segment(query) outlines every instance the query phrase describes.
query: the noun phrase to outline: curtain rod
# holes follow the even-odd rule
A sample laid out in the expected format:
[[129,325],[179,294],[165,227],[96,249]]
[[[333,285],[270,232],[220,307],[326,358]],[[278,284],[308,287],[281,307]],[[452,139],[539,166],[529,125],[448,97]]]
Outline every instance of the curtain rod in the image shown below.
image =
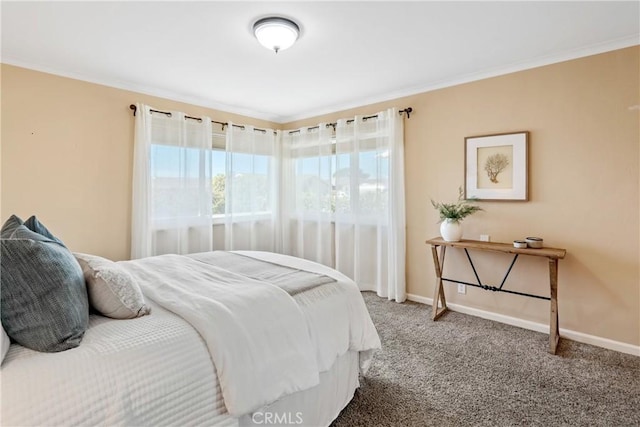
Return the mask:
[[[408,107],[399,111],[399,115],[406,113],[408,120],[410,117],[410,115],[413,111],[412,107]],[[150,111],[165,115],[171,117],[173,113],[151,109]],[[223,130],[229,124],[226,122],[222,122],[211,120],[213,123],[220,124]],[[129,106],[133,112],[134,117],[137,111],[137,107],[134,103]],[[202,118],[195,117],[189,116],[185,116],[185,119],[190,119],[200,121],[202,121]],[[376,115],[372,115],[363,117],[363,121],[374,118],[379,117]],[[325,126],[336,128],[337,123],[329,123]],[[254,128],[255,131],[266,133],[267,131],[264,129]],[[233,124],[232,126],[242,129],[245,129],[245,126]],[[293,131],[289,131],[289,135],[301,131],[299,130],[295,130]],[[351,123],[355,121],[355,119],[349,119],[346,123]],[[307,129],[315,129],[319,128],[319,126],[314,126]]]
[[[405,112],[407,115],[407,119],[409,119],[410,115],[413,111],[412,107],[408,107],[397,112],[401,115]],[[369,119],[376,118],[378,117],[377,113],[376,115],[366,116],[362,118],[364,122]],[[337,124],[336,122],[326,123],[326,127],[331,127],[335,130]],[[319,129],[319,125],[315,125],[317,126],[307,127],[307,130]],[[300,129],[294,130],[287,132],[290,134],[299,133]],[[355,121],[355,119],[350,119],[346,121],[347,124],[351,123]]]
[[[149,111],[161,114],[171,117],[173,113],[152,109]],[[227,122],[222,122],[211,120],[211,122],[222,125],[222,130],[229,125]],[[132,104],[128,107],[133,111],[133,115],[135,116],[137,112],[137,106],[134,104]],[[185,119],[189,119],[196,120],[201,122],[203,118],[189,116],[185,116]],[[239,128],[244,130],[246,126],[234,124],[231,126]],[[268,131],[264,129],[254,128],[255,131],[266,133]]]

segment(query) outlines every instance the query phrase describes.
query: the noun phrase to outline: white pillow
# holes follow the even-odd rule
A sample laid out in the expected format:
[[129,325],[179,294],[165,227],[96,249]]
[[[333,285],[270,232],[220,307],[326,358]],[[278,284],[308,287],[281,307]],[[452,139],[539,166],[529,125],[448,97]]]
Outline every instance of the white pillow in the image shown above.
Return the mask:
[[117,319],[128,319],[142,316],[150,313],[150,308],[146,304],[141,290],[132,275],[112,261],[98,256],[79,253],[73,253],[82,269],[86,283],[90,304],[104,316]]
[[1,338],[0,349],[0,365],[4,359],[5,356],[9,349],[10,345],[10,339],[5,330],[4,331],[4,327],[0,326],[1,330],[2,328],[1,334],[2,334]]

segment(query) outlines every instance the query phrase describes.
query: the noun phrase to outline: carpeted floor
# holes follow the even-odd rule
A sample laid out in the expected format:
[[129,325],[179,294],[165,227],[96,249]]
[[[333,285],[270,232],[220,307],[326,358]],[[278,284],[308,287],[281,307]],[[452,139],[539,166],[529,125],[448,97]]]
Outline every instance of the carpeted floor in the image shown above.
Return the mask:
[[572,341],[561,339],[556,357],[548,353],[548,335],[449,311],[436,322],[430,320],[430,306],[409,302],[397,304],[367,292],[363,294],[382,341],[382,350],[375,355],[372,365],[351,402],[334,422],[332,427],[376,426],[640,426],[640,358]]

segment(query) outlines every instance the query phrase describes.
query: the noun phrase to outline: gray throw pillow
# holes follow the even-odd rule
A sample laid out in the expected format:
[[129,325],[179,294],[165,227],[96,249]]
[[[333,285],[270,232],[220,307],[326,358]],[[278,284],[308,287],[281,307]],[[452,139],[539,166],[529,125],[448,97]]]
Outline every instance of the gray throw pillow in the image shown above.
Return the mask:
[[10,347],[10,339],[6,333],[6,332],[3,327],[0,327],[1,331],[0,353],[0,364],[2,363]]
[[14,215],[9,218],[0,231],[1,252],[0,291],[2,325],[9,336],[19,344],[38,351],[51,352],[61,351],[78,346],[88,326],[89,307],[85,283],[82,271],[76,259],[60,240],[56,238],[33,216],[25,223]]
[[[45,237],[64,246],[63,242],[52,234],[35,216],[32,216],[26,220],[24,224],[28,229]],[[18,220],[20,219],[16,217]]]

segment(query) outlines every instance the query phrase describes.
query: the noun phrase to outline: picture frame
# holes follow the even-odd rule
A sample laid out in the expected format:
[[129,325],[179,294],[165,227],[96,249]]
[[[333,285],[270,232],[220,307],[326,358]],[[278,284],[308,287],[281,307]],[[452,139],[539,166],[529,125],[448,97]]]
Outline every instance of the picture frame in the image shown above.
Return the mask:
[[465,137],[465,178],[464,197],[487,201],[528,201],[528,151],[529,131]]

